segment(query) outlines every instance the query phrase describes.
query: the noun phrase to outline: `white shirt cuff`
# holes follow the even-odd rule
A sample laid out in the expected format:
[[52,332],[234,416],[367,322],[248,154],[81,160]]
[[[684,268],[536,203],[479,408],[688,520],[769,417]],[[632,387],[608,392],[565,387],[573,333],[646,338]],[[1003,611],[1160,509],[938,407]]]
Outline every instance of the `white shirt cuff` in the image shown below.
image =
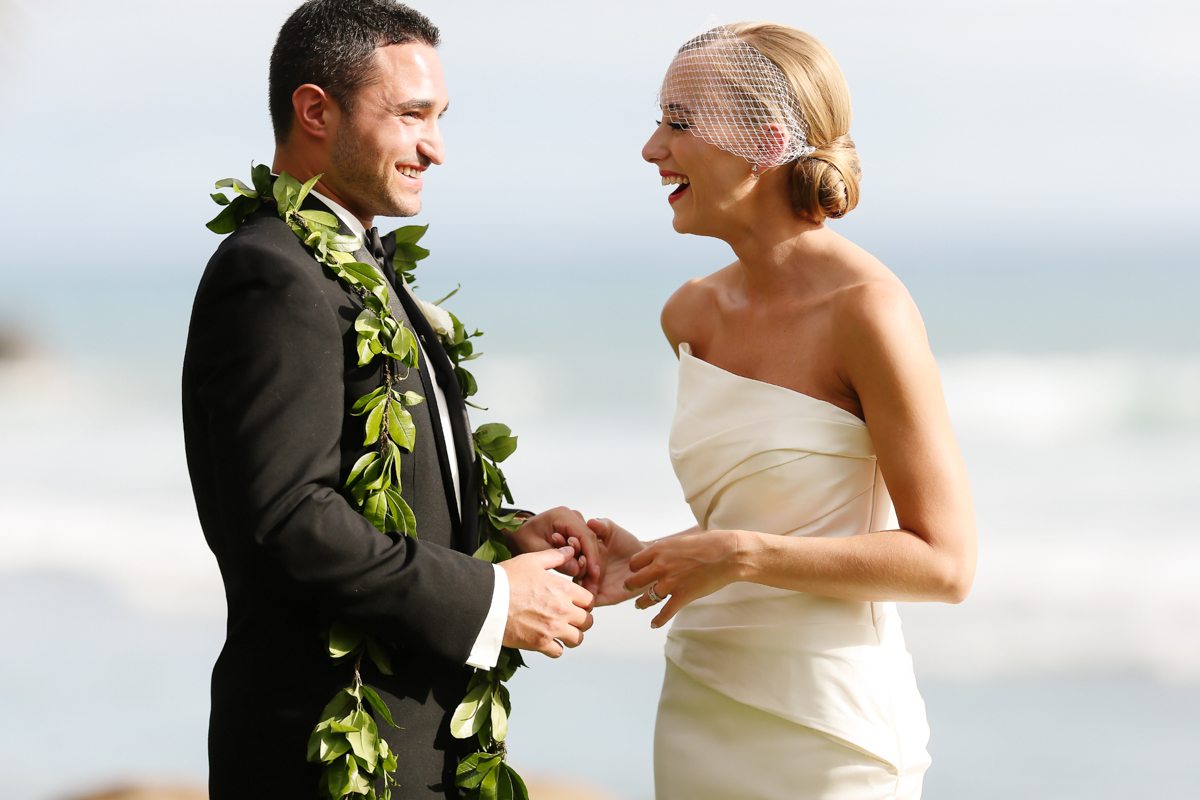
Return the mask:
[[510,591],[506,572],[497,564],[493,564],[495,579],[491,606],[467,660],[467,665],[480,669],[492,669],[496,664],[500,654],[508,616]]

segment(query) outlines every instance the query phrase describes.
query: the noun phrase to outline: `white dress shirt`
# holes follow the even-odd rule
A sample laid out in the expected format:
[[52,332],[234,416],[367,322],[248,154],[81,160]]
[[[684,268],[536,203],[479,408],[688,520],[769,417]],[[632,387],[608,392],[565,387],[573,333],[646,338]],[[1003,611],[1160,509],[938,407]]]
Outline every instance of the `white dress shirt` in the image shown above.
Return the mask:
[[[482,669],[492,669],[498,661],[507,620],[509,603],[509,585],[505,571],[494,563],[495,580],[491,605],[466,663],[470,666]],[[438,380],[436,371],[431,370],[432,382],[452,477],[455,498],[461,509],[461,493],[456,447],[445,393]],[[351,231],[366,246],[366,230],[356,217],[334,201],[313,189],[311,193],[321,200]],[[417,336],[422,364],[430,364],[424,348]],[[395,290],[412,293],[407,285],[401,280]]]

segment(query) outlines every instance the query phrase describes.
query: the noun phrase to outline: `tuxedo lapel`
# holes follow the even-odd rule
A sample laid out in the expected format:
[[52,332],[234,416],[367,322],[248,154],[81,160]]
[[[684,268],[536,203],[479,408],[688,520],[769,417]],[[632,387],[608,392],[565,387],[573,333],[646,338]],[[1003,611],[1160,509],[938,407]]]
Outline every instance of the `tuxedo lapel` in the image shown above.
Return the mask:
[[[460,522],[460,544],[466,552],[473,552],[478,543],[478,485],[476,477],[475,451],[466,407],[453,365],[445,352],[437,335],[429,324],[406,285],[402,285],[395,292],[407,313],[414,330],[420,339],[430,363],[444,392],[456,448],[462,503],[458,516]],[[386,270],[396,285],[395,274],[385,258]]]

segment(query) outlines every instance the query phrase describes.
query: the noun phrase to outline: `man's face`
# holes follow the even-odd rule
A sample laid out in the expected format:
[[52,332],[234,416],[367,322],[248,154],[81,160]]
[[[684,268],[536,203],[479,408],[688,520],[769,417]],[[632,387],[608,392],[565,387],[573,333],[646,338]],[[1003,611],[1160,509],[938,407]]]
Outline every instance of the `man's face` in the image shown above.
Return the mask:
[[379,47],[374,54],[379,71],[378,80],[358,90],[352,114],[341,116],[330,152],[332,171],[322,182],[337,183],[335,191],[349,210],[361,219],[370,219],[376,216],[411,216],[420,212],[424,170],[431,164],[441,164],[445,158],[438,119],[448,106],[448,98],[439,57],[434,49],[421,42]]

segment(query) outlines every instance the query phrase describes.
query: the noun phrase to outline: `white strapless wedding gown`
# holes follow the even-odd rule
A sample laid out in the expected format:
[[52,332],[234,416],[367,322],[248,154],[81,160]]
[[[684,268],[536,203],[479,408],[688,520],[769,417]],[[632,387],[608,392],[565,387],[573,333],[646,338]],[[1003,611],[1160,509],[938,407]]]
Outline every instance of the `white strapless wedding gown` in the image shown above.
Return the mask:
[[[927,756],[928,726],[894,604],[838,599],[738,582],[690,604],[675,617],[666,645],[667,667],[655,735],[656,800],[735,800],[919,798]],[[735,375],[692,356],[688,344],[681,344],[677,409],[670,440],[671,457],[686,497],[701,529],[757,531],[774,535],[844,537],[897,527],[865,423],[845,410],[795,391]]]

